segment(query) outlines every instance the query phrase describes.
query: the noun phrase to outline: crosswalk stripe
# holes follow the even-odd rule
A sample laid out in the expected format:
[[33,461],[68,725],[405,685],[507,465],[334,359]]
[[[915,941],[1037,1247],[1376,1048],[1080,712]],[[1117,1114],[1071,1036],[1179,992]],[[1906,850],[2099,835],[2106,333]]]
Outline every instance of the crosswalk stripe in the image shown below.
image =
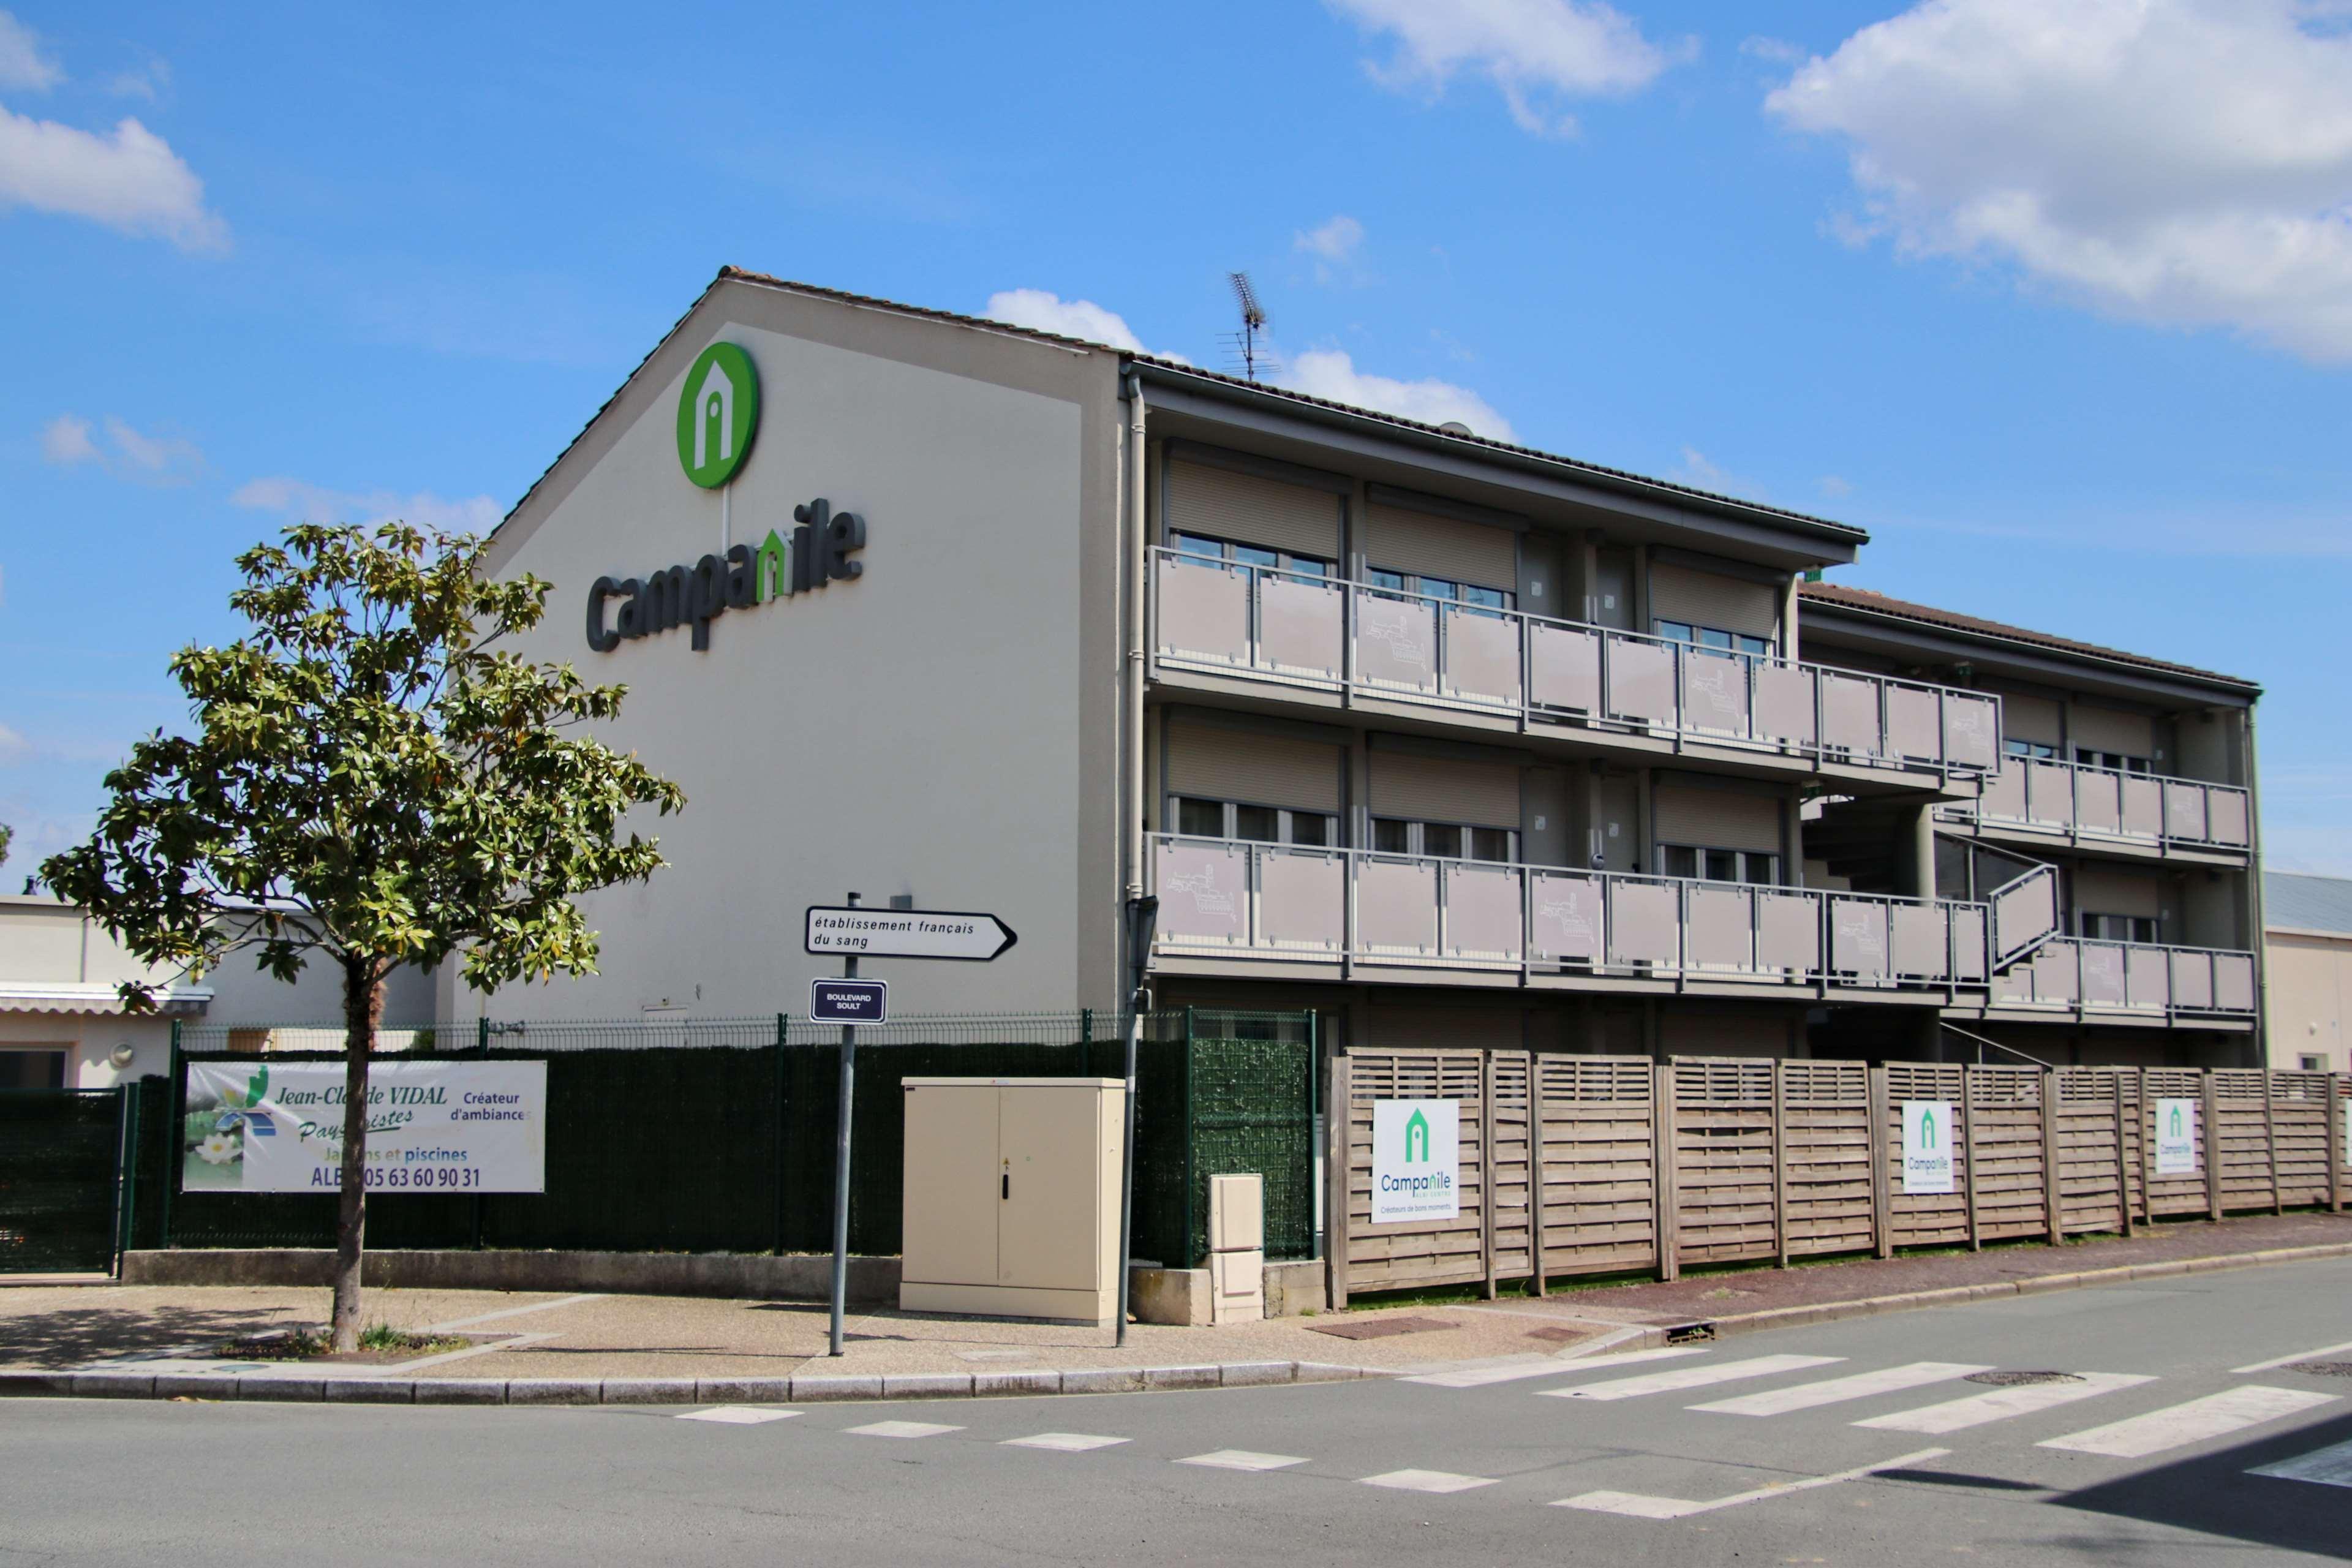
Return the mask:
[[1771,1498],[1833,1485],[1886,1471],[1908,1468],[1949,1454],[1948,1449],[1930,1448],[1833,1474],[1776,1483],[1721,1499],[1696,1500],[1605,1490],[1594,1491],[1553,1502],[1550,1506],[1657,1520],[1671,1520],[1722,1510]]
[[1707,1353],[1711,1346],[1678,1346],[1622,1352],[1613,1352],[1565,1361],[1554,1358],[1405,1377],[1399,1382],[1452,1388],[1470,1388],[1540,1377],[1573,1375],[1625,1365]]
[[897,1420],[885,1420],[845,1429],[852,1434],[895,1439],[914,1439],[946,1434],[964,1429],[958,1426]]
[[2287,1460],[2249,1470],[2251,1475],[2284,1479],[2352,1489],[2352,1441],[2347,1441]]
[[1921,1362],[1690,1406],[1696,1411],[1752,1416],[1770,1416],[1944,1382],[1990,1370],[1984,1365],[1935,1362]]
[[1782,1354],[1636,1376],[1581,1386],[1538,1391],[1541,1396],[1611,1401],[1679,1391],[1753,1377],[1766,1376],[1841,1363],[1843,1357]]
[[2250,1384],[2126,1420],[2044,1441],[2038,1447],[2120,1458],[2142,1458],[2280,1418],[2336,1401],[2336,1395]]
[[2322,1360],[2328,1356],[2352,1350],[2352,1341],[2341,1343],[2293,1352],[2272,1359],[2231,1369],[2233,1374],[2248,1374],[2269,1371],[2298,1362]]
[[1304,1458],[1229,1449],[1223,1449],[1173,1460],[1177,1464],[1251,1471],[1268,1471],[1307,1463]]
[[1360,1484],[1380,1488],[1431,1493],[1454,1493],[1497,1484],[1493,1479],[1448,1472],[1421,1469],[1402,1469],[1362,1479]]
[[719,1406],[678,1414],[677,1419],[725,1424],[752,1425],[793,1418],[803,1413],[796,1410],[780,1410],[744,1406]]
[[2042,1384],[1995,1389],[1985,1393],[1852,1423],[1860,1427],[1938,1435],[2053,1408],[2156,1380],[2144,1374],[2079,1373],[2080,1382]]
[[1127,1443],[1131,1440],[1126,1437],[1073,1433],[1049,1432],[1005,1440],[999,1446],[1014,1446],[1062,1452],[1082,1452]]

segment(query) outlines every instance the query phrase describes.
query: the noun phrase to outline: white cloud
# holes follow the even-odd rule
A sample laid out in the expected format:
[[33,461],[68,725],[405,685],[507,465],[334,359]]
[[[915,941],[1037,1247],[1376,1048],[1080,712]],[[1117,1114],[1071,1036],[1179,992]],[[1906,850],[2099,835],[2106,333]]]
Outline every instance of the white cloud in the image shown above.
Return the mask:
[[1517,439],[1509,422],[1479,395],[1465,387],[1433,378],[1407,382],[1357,371],[1349,353],[1337,350],[1313,350],[1297,354],[1277,380],[1294,391],[1338,403],[1378,410],[1433,426],[1459,421],[1481,437],[1507,442]]
[[992,293],[982,312],[987,318],[1010,324],[1103,344],[1133,353],[1148,353],[1120,315],[1085,300],[1064,300],[1051,292],[1029,288]]
[[484,534],[499,523],[505,510],[488,494],[452,500],[425,491],[404,496],[384,489],[364,492],[340,491],[289,477],[275,476],[255,479],[239,487],[229,498],[235,505],[280,513],[292,522],[373,524],[395,519],[419,528]]
[[1441,91],[1464,70],[1490,79],[1521,129],[1537,133],[1574,133],[1576,121],[1557,105],[1561,98],[1625,95],[1638,90],[1696,51],[1695,39],[1663,47],[1645,39],[1634,22],[1599,0],[1327,0],[1327,4],[1370,32],[1395,35],[1391,58],[1370,67],[1374,79],[1393,89]]
[[1807,51],[1794,43],[1765,36],[1752,36],[1744,39],[1739,46],[1739,52],[1743,55],[1780,64],[1794,65],[1807,58]]
[[109,78],[105,85],[110,93],[121,97],[137,97],[151,102],[157,101],[171,86],[172,73],[168,62],[156,56],[134,69],[119,72]]
[[1810,59],[1766,100],[1766,110],[1797,131],[1845,137],[1864,208],[1836,225],[1850,241],[1890,237],[1901,253],[2007,260],[2029,278],[2118,316],[2163,324],[2230,327],[2315,360],[2352,361],[2352,39],[2333,0],[1931,0],[1856,33],[1828,58]]
[[69,413],[55,417],[42,428],[42,448],[45,460],[65,467],[95,462],[115,476],[151,485],[168,486],[188,483],[205,470],[205,456],[194,441],[173,434],[145,434],[112,414],[103,418],[104,444],[93,437],[91,422]]
[[10,765],[23,759],[30,751],[29,744],[22,734],[5,724],[0,724],[0,765]]
[[191,251],[226,248],[226,224],[204,205],[203,183],[166,142],[134,119],[122,119],[109,135],[23,116],[0,107],[0,208],[15,203],[38,210],[88,218],[131,235],[157,234]]
[[98,460],[102,456],[91,437],[92,427],[89,420],[68,414],[58,416],[43,427],[41,441],[46,461],[66,466]]
[[1765,499],[1765,487],[1756,480],[1728,472],[1696,447],[1686,445],[1680,448],[1678,463],[1669,475],[1675,482],[1720,494],[1738,496],[1759,500]]
[[1851,481],[1838,475],[1823,475],[1818,481],[1819,487],[1824,495],[1832,499],[1843,499],[1851,495],[1854,488]]
[[37,36],[8,12],[0,9],[0,88],[37,91],[45,90],[64,79],[62,68],[41,53]]
[[1313,255],[1326,262],[1343,263],[1349,261],[1366,235],[1360,221],[1341,213],[1313,229],[1296,232],[1293,248]]

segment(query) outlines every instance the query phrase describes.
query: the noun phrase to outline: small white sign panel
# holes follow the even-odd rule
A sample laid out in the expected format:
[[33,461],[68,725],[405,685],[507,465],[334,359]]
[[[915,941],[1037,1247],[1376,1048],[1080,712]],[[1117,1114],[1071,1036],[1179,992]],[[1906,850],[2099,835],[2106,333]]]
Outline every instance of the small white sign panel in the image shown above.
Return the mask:
[[1903,1192],[1907,1194],[1953,1193],[1955,1164],[1952,1151],[1953,1118],[1950,1101],[1906,1101],[1902,1104],[1904,1145]]
[[2196,1100],[2181,1098],[2161,1098],[2156,1102],[2156,1174],[2162,1176],[2195,1174],[2199,1169],[2198,1152],[2200,1141],[2200,1104]]
[[1459,1102],[1443,1100],[1375,1101],[1373,1122],[1371,1221],[1380,1224],[1450,1219],[1459,1215]]

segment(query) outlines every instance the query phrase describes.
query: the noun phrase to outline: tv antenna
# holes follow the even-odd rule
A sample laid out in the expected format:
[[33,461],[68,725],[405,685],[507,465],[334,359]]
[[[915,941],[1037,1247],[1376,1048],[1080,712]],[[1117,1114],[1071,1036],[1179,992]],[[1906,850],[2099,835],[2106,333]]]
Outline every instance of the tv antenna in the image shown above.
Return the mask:
[[1237,332],[1227,334],[1227,341],[1245,379],[1256,382],[1262,370],[1270,373],[1278,368],[1271,355],[1260,345],[1259,337],[1265,330],[1267,318],[1248,275],[1242,270],[1229,273],[1229,281],[1240,309],[1242,326]]

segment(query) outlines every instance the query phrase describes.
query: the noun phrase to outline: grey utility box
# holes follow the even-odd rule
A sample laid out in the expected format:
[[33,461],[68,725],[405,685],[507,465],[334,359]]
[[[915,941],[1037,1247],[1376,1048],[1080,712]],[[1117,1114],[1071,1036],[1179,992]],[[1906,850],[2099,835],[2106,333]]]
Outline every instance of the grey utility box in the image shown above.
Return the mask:
[[910,1078],[905,1079],[901,1310],[1109,1325],[1117,1313],[1117,1261],[1124,1128],[1124,1083],[1113,1079],[982,1079]]

